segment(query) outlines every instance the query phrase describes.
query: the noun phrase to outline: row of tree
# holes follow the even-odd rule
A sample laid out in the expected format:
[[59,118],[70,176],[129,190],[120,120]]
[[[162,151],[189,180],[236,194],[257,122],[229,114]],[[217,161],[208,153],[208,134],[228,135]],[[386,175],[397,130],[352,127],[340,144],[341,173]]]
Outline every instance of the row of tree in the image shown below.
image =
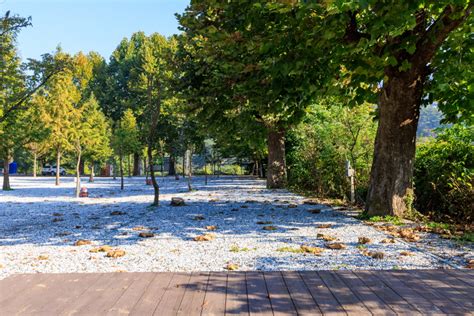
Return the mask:
[[[154,174],[155,156],[169,155],[172,170],[177,156],[202,151],[204,138],[212,138],[221,152],[260,161],[267,158],[267,184],[269,188],[281,188],[287,185],[286,147],[288,131],[307,118],[310,107],[316,103],[347,107],[372,102],[378,122],[366,205],[369,214],[389,214],[402,215],[410,209],[416,134],[421,105],[437,101],[446,121],[473,121],[473,35],[472,1],[459,0],[427,1],[253,1],[249,0],[235,1],[194,0],[178,18],[183,33],[168,39],[156,33],[148,36],[139,31],[120,43],[108,62],[96,54],[68,56],[59,50],[54,56],[45,55],[41,62],[29,62],[33,75],[27,76],[20,66],[15,47],[15,38],[19,29],[29,24],[29,20],[6,15],[2,20],[2,38],[11,56],[2,52],[2,109],[0,115],[2,137],[13,141],[0,149],[8,162],[12,147],[30,144],[31,148],[55,150],[58,169],[62,152],[74,153],[78,172],[82,158],[92,163],[110,156],[109,141],[118,159],[123,181],[123,157],[133,155],[135,175],[141,158],[150,173],[155,193],[154,205],[159,203],[159,187]],[[16,130],[29,130],[18,126],[29,121],[26,126],[44,126],[30,139],[15,141],[7,133],[22,137]],[[361,122],[347,122],[349,131],[356,131]],[[18,103],[28,106],[12,106]]]
[[[232,129],[236,123],[240,132],[253,133],[257,130],[266,134],[268,150],[268,174],[267,183],[270,188],[279,188],[286,184],[285,137],[287,132],[305,117],[309,106],[329,97],[337,97],[347,106],[369,102],[376,104],[376,117],[378,121],[366,208],[370,215],[391,214],[402,216],[411,209],[416,134],[421,105],[436,101],[448,121],[473,121],[474,90],[473,33],[472,1],[288,1],[226,1],[196,0],[178,17],[184,32],[182,39],[182,76],[183,90],[189,105],[202,120],[221,128],[223,120],[235,123],[224,126]],[[253,138],[248,133],[245,138]]]

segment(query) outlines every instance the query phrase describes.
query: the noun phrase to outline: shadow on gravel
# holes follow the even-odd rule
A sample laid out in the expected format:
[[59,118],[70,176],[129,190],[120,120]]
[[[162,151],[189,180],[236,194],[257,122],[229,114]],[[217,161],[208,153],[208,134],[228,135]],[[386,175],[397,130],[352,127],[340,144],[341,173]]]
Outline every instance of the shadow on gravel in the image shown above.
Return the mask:
[[[314,235],[306,236],[297,233],[300,228],[318,224],[332,223],[334,228],[343,225],[349,229],[358,222],[337,212],[326,210],[324,205],[300,205],[291,209],[288,199],[295,196],[284,190],[269,191],[258,187],[261,183],[252,178],[224,177],[209,179],[209,184],[205,186],[203,177],[193,178],[193,185],[199,192],[208,191],[213,196],[201,195],[199,201],[186,201],[186,206],[176,207],[169,206],[169,199],[163,200],[160,207],[150,207],[147,201],[152,198],[152,189],[144,184],[145,178],[127,178],[126,188],[122,192],[118,186],[120,181],[100,178],[91,186],[90,198],[84,199],[70,198],[72,188],[34,187],[42,181],[54,183],[52,178],[15,178],[15,184],[24,189],[0,193],[0,246],[24,244],[70,246],[80,238],[114,246],[135,244],[144,239],[138,236],[141,231],[154,232],[154,239],[167,239],[172,237],[189,240],[198,235],[208,232],[205,226],[217,226],[218,230],[212,231],[218,239],[228,237],[236,238],[240,236],[284,242],[309,243],[321,243]],[[161,194],[188,198],[187,181],[182,179],[178,181],[161,179]],[[248,195],[249,200],[233,201],[225,194],[235,194],[234,190],[239,190]],[[142,201],[129,201],[124,198],[144,196]],[[316,208],[322,209],[322,214],[313,214],[307,211]],[[12,202],[5,202],[3,197],[19,196]],[[252,197],[262,199],[263,202],[252,200]],[[31,197],[39,199],[29,203]]]

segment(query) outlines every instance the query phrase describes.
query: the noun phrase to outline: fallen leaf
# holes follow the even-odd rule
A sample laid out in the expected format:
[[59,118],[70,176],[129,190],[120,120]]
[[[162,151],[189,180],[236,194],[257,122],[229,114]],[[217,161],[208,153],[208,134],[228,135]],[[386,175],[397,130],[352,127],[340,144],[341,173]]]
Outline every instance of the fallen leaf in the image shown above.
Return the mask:
[[332,249],[338,249],[336,250],[342,249],[346,249],[346,246],[344,244],[340,243],[327,243],[326,246],[327,248]]
[[381,240],[381,243],[395,243],[395,239],[391,238],[385,238]]
[[225,269],[230,271],[234,271],[239,269],[239,266],[237,264],[233,263],[228,263],[225,267]]
[[300,247],[302,251],[306,253],[310,253],[316,255],[321,255],[321,254],[324,250],[324,249],[319,247],[315,247],[304,245],[303,245]]
[[277,227],[273,226],[263,226],[262,229],[268,231],[272,231],[277,230]]
[[115,258],[121,257],[125,255],[126,254],[124,250],[115,249],[107,252],[106,257]]
[[372,242],[370,238],[362,236],[363,237],[358,237],[358,243],[361,244],[367,244]]
[[208,225],[210,226],[205,226],[206,231],[207,230],[214,231],[218,229],[219,228],[215,225]]
[[331,228],[332,226],[332,224],[319,224],[315,227],[322,229]]
[[325,241],[333,241],[337,239],[338,238],[329,235],[321,234],[317,234],[317,237],[323,239]]
[[41,255],[37,257],[37,260],[48,260],[49,258],[49,256],[45,255]]
[[105,245],[89,250],[89,252],[93,253],[104,252],[108,252],[112,250],[111,246]]
[[401,251],[400,254],[402,256],[413,256],[414,254],[412,252],[406,251]]

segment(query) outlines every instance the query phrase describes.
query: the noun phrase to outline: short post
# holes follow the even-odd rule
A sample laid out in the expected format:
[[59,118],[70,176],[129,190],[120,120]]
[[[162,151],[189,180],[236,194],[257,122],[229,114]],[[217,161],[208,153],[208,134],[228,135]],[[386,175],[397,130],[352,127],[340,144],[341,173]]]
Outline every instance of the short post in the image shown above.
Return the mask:
[[346,176],[350,178],[350,201],[353,205],[355,202],[355,190],[354,173],[355,173],[353,168],[352,168],[349,160],[346,160]]

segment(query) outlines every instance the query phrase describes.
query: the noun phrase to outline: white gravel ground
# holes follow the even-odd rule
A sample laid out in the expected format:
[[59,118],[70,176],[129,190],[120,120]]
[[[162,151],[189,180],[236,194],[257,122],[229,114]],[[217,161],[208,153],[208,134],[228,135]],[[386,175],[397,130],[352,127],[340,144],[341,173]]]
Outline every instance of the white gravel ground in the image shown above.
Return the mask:
[[[6,192],[0,191],[0,279],[15,273],[47,272],[52,273],[68,272],[161,271],[220,271],[229,263],[236,263],[240,270],[314,270],[337,269],[410,269],[442,267],[445,263],[425,250],[399,240],[394,244],[383,244],[379,242],[388,236],[350,217],[326,207],[320,214],[311,214],[308,210],[319,207],[302,204],[303,198],[283,190],[266,190],[263,181],[246,178],[224,177],[211,179],[208,185],[204,185],[203,178],[193,178],[196,191],[187,192],[187,182],[183,180],[177,181],[172,178],[160,179],[162,205],[158,208],[149,207],[152,197],[152,188],[145,185],[145,178],[126,178],[126,190],[120,191],[119,179],[97,178],[94,184],[82,182],[89,190],[89,198],[73,198],[74,178],[63,178],[61,186],[56,187],[52,177],[14,177],[12,181],[13,191]],[[282,247],[298,248],[304,244],[312,246],[324,247],[325,242],[317,237],[318,232],[330,235],[348,246],[345,250],[325,250],[321,256],[278,251]],[[383,259],[375,259],[362,255],[357,247],[358,236],[368,237],[374,241],[367,246],[368,250],[383,251],[385,255]],[[115,259],[106,257],[104,253],[90,253],[89,250],[100,245],[109,245],[125,251],[125,256]],[[191,239],[205,232],[206,225],[217,225],[215,241],[197,242]],[[137,230],[132,229],[142,225],[155,234],[152,238],[139,238]],[[183,197],[188,205],[181,207],[168,206],[172,197]],[[270,221],[278,230],[264,231],[257,221]],[[72,245],[79,239],[91,240],[93,245],[77,246]],[[334,227],[326,229],[315,228],[317,224],[331,223]],[[411,251],[413,256],[401,256],[400,251]],[[124,215],[110,215],[114,211],[123,211]],[[234,252],[229,250],[236,247],[246,250]],[[203,216],[204,220],[194,220],[197,215]],[[298,204],[294,209],[288,204]]]

